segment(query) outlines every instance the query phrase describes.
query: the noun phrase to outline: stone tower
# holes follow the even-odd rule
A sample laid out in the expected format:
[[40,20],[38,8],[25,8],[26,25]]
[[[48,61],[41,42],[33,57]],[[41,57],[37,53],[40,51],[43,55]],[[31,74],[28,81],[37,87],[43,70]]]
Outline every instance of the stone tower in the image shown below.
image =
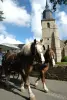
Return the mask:
[[47,0],[46,1],[46,6],[44,11],[43,12],[43,19],[41,20],[42,28],[42,33],[43,45],[44,43],[46,50],[48,46],[54,50],[56,57],[56,62],[61,62],[61,53],[60,42],[58,30],[56,25],[55,20],[52,16],[52,12],[49,8],[48,3],[47,5]]

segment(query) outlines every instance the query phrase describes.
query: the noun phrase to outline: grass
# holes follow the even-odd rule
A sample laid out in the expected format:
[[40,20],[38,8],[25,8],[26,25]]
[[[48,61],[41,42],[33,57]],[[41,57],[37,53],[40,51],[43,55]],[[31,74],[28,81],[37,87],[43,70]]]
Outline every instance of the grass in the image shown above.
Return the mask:
[[60,65],[67,65],[67,62],[58,62],[55,64]]

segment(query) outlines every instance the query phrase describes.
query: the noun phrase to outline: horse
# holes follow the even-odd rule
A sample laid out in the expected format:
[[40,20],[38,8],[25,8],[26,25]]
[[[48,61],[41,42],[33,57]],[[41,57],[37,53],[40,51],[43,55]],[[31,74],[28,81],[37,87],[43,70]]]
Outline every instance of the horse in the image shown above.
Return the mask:
[[[11,50],[7,50],[7,51],[4,55],[2,60],[3,64],[3,67],[5,63],[6,65],[6,60],[10,57],[8,56],[14,57],[10,59],[12,59],[11,63],[12,63],[14,58],[15,58],[16,54],[14,52],[13,54],[9,51]],[[15,75],[18,80],[19,76],[19,73],[18,73],[14,71],[13,71],[9,74],[13,76],[14,79],[15,77]]]
[[50,48],[48,46],[48,48],[45,53],[44,58],[45,56],[45,63],[40,66],[39,67],[40,71],[39,69],[40,73],[40,74],[35,82],[35,87],[37,87],[39,79],[40,81],[40,78],[43,84],[43,88],[45,92],[49,92],[49,90],[46,85],[45,82],[45,76],[49,68],[49,66],[52,67],[56,66],[55,65],[55,55],[54,51]]
[[39,41],[39,43],[36,39],[32,42],[24,45],[23,46],[20,52],[16,53],[10,54],[6,57],[6,61],[3,61],[4,70],[6,79],[6,84],[8,88],[9,86],[9,82],[8,84],[9,76],[10,72],[12,71],[19,72],[21,76],[21,77],[23,80],[21,83],[21,90],[22,92],[24,88],[24,84],[26,84],[28,88],[29,97],[33,99],[35,99],[35,97],[34,93],[33,93],[31,88],[30,85],[29,78],[30,72],[31,72],[33,68],[33,64],[34,60],[37,62],[39,62],[43,64],[45,60],[44,55],[45,48],[43,44]]

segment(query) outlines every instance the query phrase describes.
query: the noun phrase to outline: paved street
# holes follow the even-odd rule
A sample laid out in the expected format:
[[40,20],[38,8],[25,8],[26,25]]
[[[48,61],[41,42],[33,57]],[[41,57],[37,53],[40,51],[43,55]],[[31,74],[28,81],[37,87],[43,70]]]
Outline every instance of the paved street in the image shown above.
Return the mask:
[[[48,93],[46,93],[43,91],[41,81],[39,81],[39,85],[38,85],[37,89],[35,89],[34,84],[34,83],[36,79],[37,78],[30,77],[31,86],[33,91],[36,96],[36,100],[67,100],[67,82],[63,81],[51,80],[46,80],[47,87],[49,88],[50,92]],[[25,90],[23,93],[21,93],[19,85],[20,85],[19,82],[20,81],[15,80],[15,83],[14,80],[12,80],[11,87],[12,87],[10,91],[6,90],[6,88],[4,88],[4,83],[1,82],[0,85],[0,100],[29,100],[28,97],[29,99],[28,93],[26,89]]]

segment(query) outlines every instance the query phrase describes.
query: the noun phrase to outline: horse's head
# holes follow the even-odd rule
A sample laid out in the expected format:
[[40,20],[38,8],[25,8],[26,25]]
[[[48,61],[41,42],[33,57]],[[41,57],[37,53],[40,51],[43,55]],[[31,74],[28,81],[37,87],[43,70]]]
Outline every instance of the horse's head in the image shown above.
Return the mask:
[[39,41],[33,40],[35,41],[31,44],[31,48],[32,54],[33,54],[36,61],[44,63],[45,61],[44,54],[45,48],[43,44]]
[[51,49],[47,49],[45,53],[45,61],[46,63],[50,63],[50,65],[55,66],[55,54],[53,50]]

